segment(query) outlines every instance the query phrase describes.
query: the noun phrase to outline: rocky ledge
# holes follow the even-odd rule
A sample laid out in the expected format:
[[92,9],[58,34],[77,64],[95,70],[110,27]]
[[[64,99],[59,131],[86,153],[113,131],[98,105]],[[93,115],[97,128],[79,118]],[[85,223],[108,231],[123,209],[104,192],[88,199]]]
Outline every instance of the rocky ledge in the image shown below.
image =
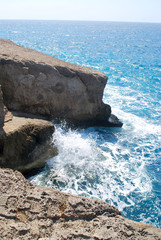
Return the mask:
[[26,117],[17,117],[15,114],[9,121],[5,122],[3,127],[0,131],[0,167],[7,167],[20,170],[22,172],[26,172],[32,169],[37,169],[43,167],[47,159],[56,155],[56,149],[53,145],[50,139],[54,130],[53,124],[47,121],[43,120]]
[[3,97],[0,85],[0,167],[7,167],[20,170],[22,172],[27,172],[30,170],[37,169],[44,166],[46,160],[51,157],[55,156],[57,154],[56,149],[52,143],[51,137],[54,131],[54,126],[51,122],[40,119],[38,119],[34,116],[30,116],[19,113],[14,112],[10,112],[3,103]]
[[76,196],[58,191],[53,189],[41,187],[35,187],[23,177],[21,173],[8,169],[0,169],[0,239],[7,240],[15,239],[18,240],[38,240],[47,240],[80,239],[103,240],[107,239],[116,240],[123,240],[127,239],[136,240],[161,240],[161,230],[149,225],[132,221],[121,216],[119,211],[104,201],[98,200],[93,200],[83,197]]
[[121,127],[122,123],[111,112],[111,107],[102,102],[104,88],[107,82],[107,77],[103,74],[97,71],[87,68],[68,63],[36,51],[19,46],[9,40],[0,39],[0,167],[7,167],[19,170],[23,172],[33,169],[43,167],[46,159],[56,155],[56,149],[54,148],[50,139],[54,130],[54,125],[50,122],[40,119],[41,118],[48,118],[61,121],[65,119],[68,123],[77,125],[90,126],[96,125]]
[[[56,154],[56,150],[49,139],[54,131],[54,125],[50,122],[41,119],[32,115],[47,116],[54,119],[65,119],[76,124],[111,126],[121,127],[123,125],[116,116],[112,115],[110,106],[102,102],[103,91],[107,81],[107,77],[103,74],[97,71],[67,63],[35,51],[21,47],[8,40],[0,39],[0,83],[2,86],[2,92],[0,86],[0,166],[18,169],[24,172],[44,165],[46,159]],[[9,240],[13,239],[20,240],[29,240],[37,239],[41,240],[86,239],[96,240],[113,239],[157,240],[161,240],[161,230],[149,225],[132,221],[121,216],[118,210],[105,202],[100,200],[94,200],[65,193],[53,189],[41,187],[35,187],[28,181],[23,176],[20,172],[9,169],[0,168],[0,239]]]
[[81,125],[82,124],[88,126],[96,125],[121,127],[122,125],[118,118],[111,114],[111,107],[108,105],[102,102],[103,93],[107,80],[107,76],[95,70],[68,63],[36,51],[19,46],[8,40],[0,39],[0,84],[1,84],[4,97],[4,102],[8,109],[43,116],[47,116],[53,119],[57,119],[59,120],[64,119],[68,122]]

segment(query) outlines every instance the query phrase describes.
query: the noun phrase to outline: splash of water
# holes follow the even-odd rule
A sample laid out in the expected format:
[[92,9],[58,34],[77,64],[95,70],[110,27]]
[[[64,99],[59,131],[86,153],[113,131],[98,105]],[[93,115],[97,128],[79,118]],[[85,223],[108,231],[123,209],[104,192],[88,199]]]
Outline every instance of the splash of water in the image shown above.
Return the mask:
[[114,133],[112,129],[102,128],[91,128],[84,130],[74,130],[68,129],[67,131],[60,127],[62,126],[57,126],[53,138],[53,140],[58,149],[59,154],[56,157],[49,159],[45,168],[41,173],[31,178],[31,182],[37,185],[52,187],[70,193],[93,198],[100,198],[118,207],[121,211],[126,207],[135,206],[135,196],[131,196],[136,193],[144,198],[151,190],[151,182],[146,172],[144,159],[142,155],[139,157],[135,154],[139,150],[137,145],[133,147],[133,150],[129,150],[129,145],[127,148],[127,144],[133,144],[125,137],[119,140],[118,135],[123,134],[124,130],[115,130]]

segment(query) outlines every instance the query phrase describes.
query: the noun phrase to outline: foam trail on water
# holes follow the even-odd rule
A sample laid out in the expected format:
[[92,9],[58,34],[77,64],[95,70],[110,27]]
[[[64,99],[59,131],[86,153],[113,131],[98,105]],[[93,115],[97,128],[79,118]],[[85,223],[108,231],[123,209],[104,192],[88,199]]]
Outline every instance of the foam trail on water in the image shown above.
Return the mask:
[[144,161],[132,157],[130,152],[127,148],[122,146],[117,138],[113,136],[113,133],[109,131],[106,141],[102,138],[107,134],[107,128],[89,128],[88,130],[74,131],[70,130],[66,131],[57,125],[53,140],[58,149],[59,155],[47,161],[47,165],[44,171],[31,179],[32,182],[36,185],[42,185],[57,188],[57,189],[71,193],[94,198],[100,198],[111,203],[116,206],[121,210],[122,210],[126,207],[135,205],[134,199],[130,197],[131,192],[138,191],[144,195],[151,190],[151,185],[148,177],[146,174],[144,167]]
[[104,92],[104,102],[111,105],[113,114],[119,117],[124,124],[122,129],[90,128],[83,131],[64,131],[60,126],[56,126],[56,131],[53,140],[57,146],[59,151],[59,155],[49,160],[42,172],[37,175],[32,177],[32,181],[37,185],[50,186],[61,190],[91,197],[98,197],[112,203],[122,210],[123,215],[133,220],[142,221],[161,227],[161,141],[161,70],[160,25],[156,24],[95,22],[91,22],[37,21],[10,21],[0,21],[1,27],[0,33],[2,38],[13,40],[16,43],[42,52],[69,62],[96,69],[106,74],[109,78],[109,82]]
[[[122,128],[106,128],[100,127],[90,128],[83,130],[65,130],[61,125],[57,125],[53,140],[58,149],[59,155],[48,160],[45,169],[39,174],[30,180],[36,185],[41,185],[55,188],[70,193],[93,198],[100,198],[114,205],[121,211],[123,215],[134,220],[147,222],[159,227],[158,221],[151,217],[151,211],[158,216],[161,215],[159,198],[155,196],[154,188],[159,189],[160,187],[159,177],[161,172],[159,160],[160,154],[161,126],[153,123],[155,122],[139,116],[135,112],[136,106],[133,104],[136,97],[131,97],[129,88],[125,89],[125,96],[121,93],[122,89],[115,87],[112,92],[110,89],[105,89],[105,95],[111,94],[111,100],[110,104],[114,114],[116,114],[124,124]],[[128,101],[129,107],[126,103],[127,110],[124,106],[123,101]]]

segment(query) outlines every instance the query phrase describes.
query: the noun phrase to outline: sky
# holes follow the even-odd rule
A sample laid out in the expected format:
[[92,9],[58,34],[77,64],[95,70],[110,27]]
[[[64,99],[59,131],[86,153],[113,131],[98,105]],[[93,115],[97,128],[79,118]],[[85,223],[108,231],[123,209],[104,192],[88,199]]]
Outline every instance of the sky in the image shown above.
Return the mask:
[[100,21],[112,21],[135,22],[157,22],[161,23],[161,0],[0,0],[0,19],[17,19],[56,20],[84,20],[93,21],[91,20]]

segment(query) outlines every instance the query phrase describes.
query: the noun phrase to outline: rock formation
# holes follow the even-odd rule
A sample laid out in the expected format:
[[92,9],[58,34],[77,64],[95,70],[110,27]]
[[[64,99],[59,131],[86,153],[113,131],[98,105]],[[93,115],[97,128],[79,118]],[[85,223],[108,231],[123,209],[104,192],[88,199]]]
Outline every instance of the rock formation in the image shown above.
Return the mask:
[[30,240],[53,240],[74,239],[85,240],[83,239],[100,240],[105,240],[109,239],[114,240],[123,240],[127,239],[136,240],[161,240],[161,230],[149,225],[132,221],[121,216],[119,211],[104,201],[98,200],[93,200],[86,198],[72,195],[48,188],[40,187],[35,187],[22,176],[22,174],[17,171],[6,169],[0,169],[0,239],[7,240]]
[[44,166],[45,162],[47,159],[56,155],[56,148],[52,144],[50,139],[54,131],[54,125],[50,122],[44,120],[33,118],[26,116],[21,118],[19,112],[18,117],[15,112],[13,114],[7,110],[3,103],[3,97],[2,92],[0,87],[0,124],[1,122],[0,129],[0,167],[9,167],[13,169],[17,169],[23,172],[28,171],[32,169],[37,169]]
[[[43,120],[30,114],[50,117],[54,119],[65,119],[76,124],[114,126],[122,126],[122,123],[118,120],[116,116],[112,115],[110,106],[102,102],[103,91],[107,81],[107,77],[103,74],[97,71],[67,63],[41,53],[21,47],[8,40],[0,39],[0,83],[2,86],[2,92],[0,86],[0,166],[18,169],[24,172],[34,168],[42,167],[46,159],[56,154],[56,150],[49,140],[54,130],[54,125],[50,122]],[[10,169],[0,168],[0,239],[7,240],[15,239],[16,240],[36,240],[85,239],[98,240],[111,239],[159,240],[161,239],[161,230],[149,225],[132,221],[121,216],[118,210],[105,202],[100,200],[94,200],[65,193],[53,189],[41,187],[35,187],[23,177],[21,173]]]
[[51,136],[54,131],[54,125],[47,121],[38,119],[23,117],[17,117],[15,114],[10,121],[5,122],[3,127],[0,131],[0,167],[8,167],[13,169],[17,169],[23,172],[28,171],[32,169],[37,169],[44,166],[45,162],[47,159],[56,155],[56,150],[50,141]]
[[0,39],[0,83],[2,86],[4,97],[4,102],[8,109],[34,114],[44,116],[48,116],[54,119],[65,119],[69,122],[72,122],[76,124],[94,125],[113,126],[122,126],[122,124],[116,117],[111,114],[111,108],[109,105],[102,103],[103,92],[107,81],[107,77],[98,71],[68,63],[36,51],[19,46],[8,40]]

